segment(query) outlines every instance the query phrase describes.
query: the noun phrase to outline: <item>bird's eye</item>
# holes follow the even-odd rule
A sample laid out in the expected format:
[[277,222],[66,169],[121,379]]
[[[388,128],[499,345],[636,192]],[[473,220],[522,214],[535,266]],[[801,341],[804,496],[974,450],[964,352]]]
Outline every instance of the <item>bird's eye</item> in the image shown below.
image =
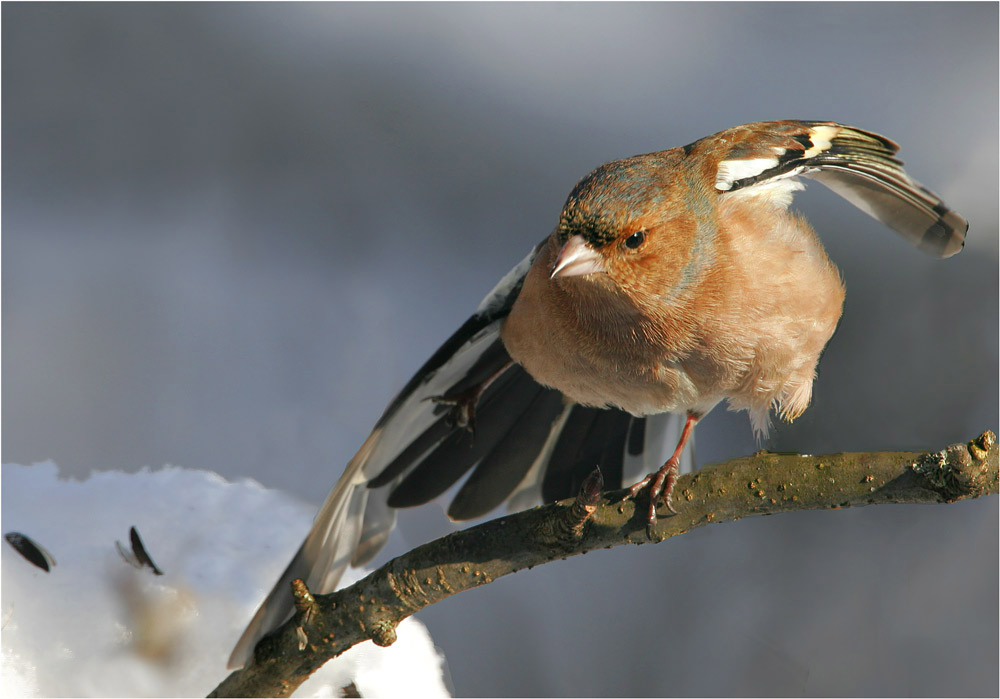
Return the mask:
[[624,241],[624,245],[631,250],[636,250],[645,242],[646,233],[643,229],[635,232]]

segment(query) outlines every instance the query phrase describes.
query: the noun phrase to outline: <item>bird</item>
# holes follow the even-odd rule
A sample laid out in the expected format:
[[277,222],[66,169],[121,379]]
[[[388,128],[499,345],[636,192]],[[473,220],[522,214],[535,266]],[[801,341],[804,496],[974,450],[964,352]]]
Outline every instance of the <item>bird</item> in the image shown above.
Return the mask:
[[[766,435],[772,412],[790,422],[810,404],[817,362],[841,319],[845,292],[841,276],[806,219],[789,205],[805,179],[818,181],[932,256],[947,258],[962,250],[969,223],[904,171],[893,140],[837,122],[787,120],[742,124],[680,147],[608,162],[589,173],[572,189],[551,232],[489,292],[468,320],[427,360],[390,403],[319,509],[309,534],[236,644],[228,663],[231,669],[246,666],[258,641],[292,615],[291,581],[300,577],[313,592],[332,592],[345,569],[372,560],[395,526],[396,510],[433,501],[465,477],[447,509],[452,520],[483,516],[506,501],[513,510],[570,496],[597,465],[608,490],[621,489],[625,471],[650,471],[625,492],[628,499],[648,490],[647,527],[656,525],[659,504],[674,513],[671,494],[697,422],[719,403],[748,412],[754,433]],[[657,460],[666,434],[677,442],[665,463]]]

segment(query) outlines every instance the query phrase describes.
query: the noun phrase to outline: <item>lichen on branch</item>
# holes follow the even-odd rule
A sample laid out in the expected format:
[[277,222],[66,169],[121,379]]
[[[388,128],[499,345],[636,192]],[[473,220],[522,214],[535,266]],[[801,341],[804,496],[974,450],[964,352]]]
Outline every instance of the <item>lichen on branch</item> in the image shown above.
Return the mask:
[[379,645],[391,645],[399,622],[426,606],[517,571],[600,548],[660,541],[700,526],[752,516],[802,510],[831,509],[888,503],[933,502],[948,503],[998,493],[998,452],[996,435],[988,430],[970,443],[953,445],[936,452],[864,452],[816,456],[765,452],[706,467],[678,479],[674,492],[675,516],[662,509],[656,527],[648,533],[642,493],[636,500],[623,499],[626,491],[600,492],[599,472],[586,480],[577,497],[499,518],[425,544],[389,562],[351,586],[313,598],[300,580],[293,583],[297,612],[285,625],[258,645],[251,665],[228,676],[209,696],[288,696],[323,663],[369,638]]

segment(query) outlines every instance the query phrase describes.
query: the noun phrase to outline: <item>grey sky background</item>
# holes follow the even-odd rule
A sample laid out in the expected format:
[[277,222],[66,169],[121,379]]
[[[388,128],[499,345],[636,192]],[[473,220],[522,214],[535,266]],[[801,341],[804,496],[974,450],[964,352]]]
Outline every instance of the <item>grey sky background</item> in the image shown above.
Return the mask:
[[[808,452],[938,447],[998,427],[997,5],[992,3],[711,4],[3,4],[2,461],[55,460],[66,475],[174,464],[256,479],[318,505],[393,394],[511,266],[550,231],[573,183],[604,161],[680,145],[735,124],[762,119],[833,119],[881,133],[899,142],[909,172],[972,222],[966,250],[946,262],[928,258],[816,183],[797,199],[843,273],[848,291],[844,317],[820,364],[813,405],[794,425],[777,425],[767,448]],[[996,498],[951,506],[902,506],[786,515],[703,528],[665,544],[599,552],[503,579],[420,613],[447,657],[458,695],[997,695],[997,505]],[[756,450],[746,415],[716,410],[697,430],[699,462],[714,461]],[[446,531],[443,513],[433,506],[406,513],[386,556]]]

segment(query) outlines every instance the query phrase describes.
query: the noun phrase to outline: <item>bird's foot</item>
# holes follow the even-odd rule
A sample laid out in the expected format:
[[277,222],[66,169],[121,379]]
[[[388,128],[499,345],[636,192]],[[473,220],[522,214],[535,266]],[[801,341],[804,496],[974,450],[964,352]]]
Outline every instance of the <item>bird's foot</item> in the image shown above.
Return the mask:
[[433,396],[428,399],[435,403],[450,406],[447,418],[449,425],[464,429],[471,433],[475,432],[476,407],[485,386],[481,385],[476,385],[457,393]]
[[661,500],[665,503],[667,509],[672,515],[677,513],[672,504],[672,490],[679,476],[678,465],[679,459],[672,457],[656,472],[651,474],[631,487],[623,499],[634,499],[636,495],[648,486],[649,492],[649,505],[647,517],[647,536],[652,537],[652,532],[657,520],[657,506]]
[[514,364],[509,359],[483,380],[464,389],[435,396],[428,397],[427,399],[439,404],[451,406],[447,418],[448,424],[452,427],[459,427],[474,435],[475,428],[476,407],[486,389]]

